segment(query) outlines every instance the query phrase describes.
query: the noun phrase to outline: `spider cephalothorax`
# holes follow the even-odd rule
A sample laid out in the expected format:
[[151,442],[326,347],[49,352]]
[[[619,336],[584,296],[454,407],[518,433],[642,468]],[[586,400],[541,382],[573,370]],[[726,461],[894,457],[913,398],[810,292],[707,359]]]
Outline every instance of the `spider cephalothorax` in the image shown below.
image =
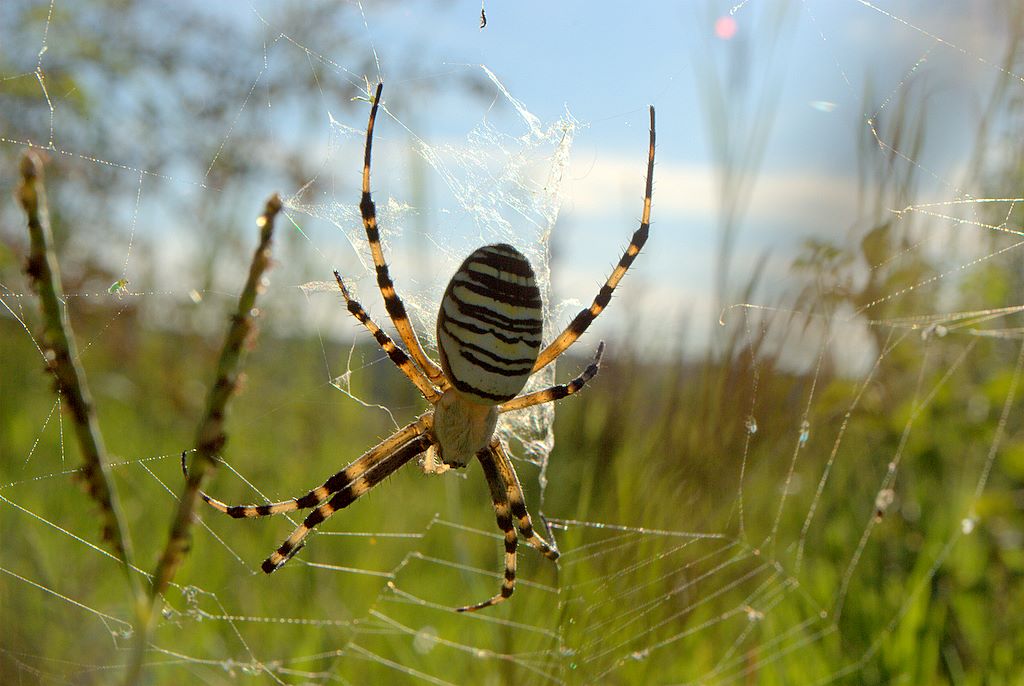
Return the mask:
[[409,461],[423,454],[426,471],[443,471],[450,467],[465,467],[474,456],[481,464],[488,484],[498,525],[504,533],[505,567],[500,593],[487,600],[458,610],[471,611],[494,605],[511,596],[516,582],[517,527],[524,540],[552,561],[558,558],[557,549],[535,533],[515,469],[495,428],[500,414],[556,400],[579,391],[598,371],[604,344],[599,345],[593,362],[573,381],[519,396],[532,374],[547,366],[575,342],[607,305],[614,290],[648,238],[654,159],[654,109],[650,109],[650,137],[642,221],[614,270],[590,306],[582,310],[552,342],[542,348],[542,302],[532,267],[520,252],[508,244],[487,245],[472,252],[454,274],[443,296],[437,322],[437,337],[440,367],[424,351],[393,284],[382,250],[370,188],[370,166],[373,130],[382,88],[379,83],[373,102],[367,129],[360,210],[386,309],[409,353],[395,343],[352,297],[338,271],[334,275],[350,313],[368,329],[390,359],[420,391],[432,408],[302,497],[275,503],[230,506],[202,492],[203,499],[215,509],[238,518],[258,517],[308,508],[315,508],[261,567],[271,574],[299,551],[310,531],[338,510],[344,508]]

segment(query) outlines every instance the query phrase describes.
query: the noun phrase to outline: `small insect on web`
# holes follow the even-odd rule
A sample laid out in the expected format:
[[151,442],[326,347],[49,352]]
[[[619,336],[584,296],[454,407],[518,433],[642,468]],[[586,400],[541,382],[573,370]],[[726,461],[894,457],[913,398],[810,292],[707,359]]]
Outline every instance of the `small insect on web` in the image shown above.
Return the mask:
[[391,360],[419,390],[432,408],[304,495],[285,501],[255,505],[228,505],[202,492],[201,497],[212,507],[235,518],[254,518],[303,509],[316,508],[261,565],[268,575],[282,566],[302,548],[308,533],[338,510],[346,507],[411,460],[427,452],[423,465],[428,469],[464,468],[475,455],[484,470],[499,528],[504,532],[505,557],[504,578],[499,593],[486,601],[457,609],[470,612],[500,603],[512,595],[516,578],[518,531],[525,541],[553,561],[559,556],[556,546],[535,533],[518,476],[500,437],[494,432],[500,414],[558,400],[577,392],[597,374],[605,344],[599,343],[593,362],[570,382],[519,396],[531,376],[554,361],[578,339],[610,302],[611,295],[648,238],[652,191],[655,142],[654,109],[650,107],[650,135],[642,221],[618,263],[593,301],[542,351],[542,300],[530,261],[509,244],[486,245],[471,252],[453,276],[443,296],[437,320],[438,366],[424,351],[396,289],[383,254],[370,187],[370,166],[374,125],[383,86],[378,83],[367,126],[360,209],[385,307],[406,348],[399,347],[370,317],[361,304],[354,300],[339,272],[334,275],[349,312],[366,327]]

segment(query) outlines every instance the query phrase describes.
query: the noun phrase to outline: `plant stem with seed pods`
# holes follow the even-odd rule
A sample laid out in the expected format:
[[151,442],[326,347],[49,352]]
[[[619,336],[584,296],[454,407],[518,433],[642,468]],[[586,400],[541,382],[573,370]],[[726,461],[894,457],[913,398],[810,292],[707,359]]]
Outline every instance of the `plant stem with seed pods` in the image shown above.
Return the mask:
[[64,303],[59,267],[54,250],[43,176],[43,161],[36,151],[29,150],[23,155],[20,165],[20,180],[15,195],[26,213],[30,242],[30,253],[24,269],[39,297],[43,320],[40,344],[46,360],[47,370],[53,377],[55,390],[71,416],[76,438],[82,452],[83,466],[78,477],[99,507],[102,523],[102,534],[123,566],[130,586],[138,601],[143,597],[142,586],[132,566],[131,544],[109,469],[106,450],[83,368],[80,363],[73,332]]
[[237,387],[245,354],[251,347],[257,329],[254,320],[258,313],[255,305],[257,296],[263,287],[263,276],[271,263],[271,242],[275,219],[282,206],[280,198],[275,194],[267,200],[264,211],[257,222],[260,233],[260,241],[251,261],[249,274],[230,324],[220,355],[215,381],[208,394],[205,414],[197,430],[195,456],[179,501],[168,539],[152,577],[150,592],[142,607],[124,683],[130,685],[138,682],[155,617],[154,606],[173,579],[188,549],[192,524],[199,493],[207,475],[215,465],[215,459],[226,441],[224,422],[227,404]]

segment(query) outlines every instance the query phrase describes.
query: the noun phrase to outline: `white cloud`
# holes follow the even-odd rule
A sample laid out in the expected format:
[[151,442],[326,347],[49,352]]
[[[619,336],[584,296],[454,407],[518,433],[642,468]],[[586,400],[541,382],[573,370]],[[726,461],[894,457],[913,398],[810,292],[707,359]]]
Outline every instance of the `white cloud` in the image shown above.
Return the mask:
[[[792,227],[793,231],[801,235],[818,227],[831,229],[839,223],[843,228],[858,212],[856,180],[798,169],[762,172],[754,182],[754,190],[746,216],[748,226]],[[581,218],[607,219],[609,215],[624,212],[631,216],[639,216],[643,189],[643,166],[632,158],[602,154],[597,162],[591,155],[578,155],[570,169],[570,180],[566,186],[565,210]],[[720,211],[720,200],[717,174],[711,165],[681,165],[670,162],[658,162],[655,168],[653,215],[658,223],[688,220],[713,225]]]

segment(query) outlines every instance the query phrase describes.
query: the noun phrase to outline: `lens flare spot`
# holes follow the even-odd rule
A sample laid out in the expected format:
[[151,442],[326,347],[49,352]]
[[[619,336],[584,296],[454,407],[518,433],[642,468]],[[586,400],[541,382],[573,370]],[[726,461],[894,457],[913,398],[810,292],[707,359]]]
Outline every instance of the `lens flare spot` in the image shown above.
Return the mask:
[[722,16],[717,19],[714,26],[715,36],[722,40],[728,40],[734,37],[738,28],[735,20],[730,16]]

